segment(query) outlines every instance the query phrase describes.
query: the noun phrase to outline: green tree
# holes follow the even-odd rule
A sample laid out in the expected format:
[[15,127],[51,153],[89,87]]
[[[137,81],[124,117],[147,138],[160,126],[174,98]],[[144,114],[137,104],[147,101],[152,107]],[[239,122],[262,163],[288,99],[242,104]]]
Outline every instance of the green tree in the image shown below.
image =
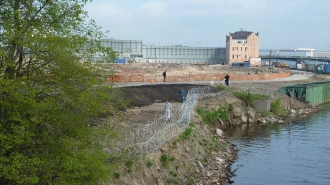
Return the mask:
[[82,9],[89,0],[0,0],[0,184],[95,184],[100,180],[105,180],[111,172],[111,165],[105,162],[108,156],[103,152],[100,140],[103,134],[108,136],[110,131],[93,126],[100,115],[104,115],[125,105],[125,102],[120,100],[120,93],[110,87],[104,86],[105,78],[113,73],[105,73],[92,63],[101,61],[110,64],[118,55],[110,48],[104,47],[101,42],[105,35],[93,21],[86,22],[87,13]]

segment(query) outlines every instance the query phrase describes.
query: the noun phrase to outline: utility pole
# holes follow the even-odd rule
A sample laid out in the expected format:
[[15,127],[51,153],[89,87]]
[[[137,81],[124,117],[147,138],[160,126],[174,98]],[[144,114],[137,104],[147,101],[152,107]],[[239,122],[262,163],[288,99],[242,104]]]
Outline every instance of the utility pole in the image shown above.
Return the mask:
[[270,48],[269,61],[269,69],[271,69],[271,62],[272,50]]

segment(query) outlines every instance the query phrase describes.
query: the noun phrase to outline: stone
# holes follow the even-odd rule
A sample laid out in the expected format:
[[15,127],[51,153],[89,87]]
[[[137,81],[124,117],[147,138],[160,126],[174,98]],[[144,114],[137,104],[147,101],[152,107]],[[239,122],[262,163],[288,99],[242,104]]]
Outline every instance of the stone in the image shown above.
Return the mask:
[[239,107],[235,107],[233,112],[235,117],[239,117],[242,113],[242,109]]
[[203,164],[199,161],[198,162],[199,166],[202,168],[203,168]]
[[241,118],[244,123],[248,122],[247,121],[247,117],[244,115],[243,114]]
[[224,125],[224,121],[223,123],[222,119],[219,118],[219,121],[222,127]]
[[255,117],[255,112],[250,110],[249,109],[248,114],[249,116],[254,119]]
[[208,170],[206,170],[206,176],[209,177],[213,174]]
[[204,181],[203,184],[204,185],[209,185],[209,183]]
[[157,180],[157,185],[165,185],[165,181],[163,179],[159,178]]
[[256,121],[260,124],[262,124],[266,123],[266,121],[261,119],[259,119]]
[[222,162],[224,160],[219,157],[216,157],[216,161],[218,161]]
[[216,135],[222,138],[223,136],[223,131],[221,129],[217,128],[216,131]]

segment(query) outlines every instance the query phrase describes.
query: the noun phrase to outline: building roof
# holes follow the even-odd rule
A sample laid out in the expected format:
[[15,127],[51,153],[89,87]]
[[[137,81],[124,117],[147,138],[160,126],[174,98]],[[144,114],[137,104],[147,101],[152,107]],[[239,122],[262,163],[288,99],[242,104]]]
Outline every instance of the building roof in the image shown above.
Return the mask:
[[[242,30],[234,33],[230,33],[230,35],[232,38],[233,39],[247,39],[247,37],[251,35],[253,32],[248,31],[244,31],[241,29]],[[258,35],[258,32],[255,34]]]

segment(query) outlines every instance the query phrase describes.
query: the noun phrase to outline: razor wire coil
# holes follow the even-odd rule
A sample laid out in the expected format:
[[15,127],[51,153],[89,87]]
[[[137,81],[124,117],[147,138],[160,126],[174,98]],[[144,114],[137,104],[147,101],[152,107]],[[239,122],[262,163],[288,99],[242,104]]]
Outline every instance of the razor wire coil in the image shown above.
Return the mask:
[[198,87],[189,89],[185,100],[178,111],[171,111],[171,117],[169,121],[165,121],[165,115],[156,116],[154,120],[150,123],[140,126],[127,134],[125,138],[124,142],[113,143],[116,147],[114,149],[110,149],[105,146],[103,150],[114,155],[120,155],[124,153],[130,156],[136,156],[144,154],[151,154],[159,149],[166,141],[175,136],[181,133],[189,126],[192,116],[194,112],[194,108],[198,101],[205,100],[209,100],[217,97],[221,97],[226,95],[226,91],[221,91],[217,93],[211,93],[211,87]]

